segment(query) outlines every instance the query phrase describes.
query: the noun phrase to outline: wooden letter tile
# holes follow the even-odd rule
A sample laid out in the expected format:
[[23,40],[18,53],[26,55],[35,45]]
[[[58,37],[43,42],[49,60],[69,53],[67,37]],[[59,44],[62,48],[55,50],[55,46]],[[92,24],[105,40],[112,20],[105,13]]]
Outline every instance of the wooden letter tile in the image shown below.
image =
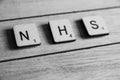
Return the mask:
[[84,24],[87,30],[89,35],[92,36],[100,35],[104,34],[108,34],[109,32],[103,19],[101,16],[88,16],[90,17],[86,17],[82,18]]
[[57,20],[51,21],[49,22],[50,26],[53,36],[54,40],[56,43],[61,42],[72,41],[76,39],[72,29],[72,27],[69,21],[70,20],[63,19],[65,20]]
[[17,25],[13,27],[13,29],[15,36],[16,42],[18,47],[24,46],[35,45],[36,45],[41,43],[38,32],[36,25],[37,24],[20,24],[22,25]]

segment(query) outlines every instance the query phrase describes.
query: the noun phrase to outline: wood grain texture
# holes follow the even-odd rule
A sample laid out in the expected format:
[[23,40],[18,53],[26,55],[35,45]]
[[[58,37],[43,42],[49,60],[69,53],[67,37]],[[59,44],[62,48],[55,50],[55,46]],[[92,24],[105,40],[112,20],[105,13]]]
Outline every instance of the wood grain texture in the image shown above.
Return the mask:
[[[0,61],[9,60],[9,59],[24,58],[35,56],[41,56],[53,54],[68,52],[76,50],[80,50],[88,48],[95,47],[102,45],[110,44],[115,43],[119,43],[120,41],[120,36],[119,38],[120,32],[120,21],[119,23],[120,15],[120,9],[116,8],[118,9],[101,10],[95,11],[83,12],[75,13],[50,16],[34,18],[30,19],[17,20],[13,21],[1,22],[0,25],[1,25],[0,30]],[[39,31],[39,33],[41,40],[42,44],[38,46],[27,47],[19,48],[16,47],[14,36],[12,29],[13,26],[18,24],[22,24],[25,23],[35,23],[38,25],[37,27]],[[76,41],[72,42],[71,42],[56,44],[53,43],[52,35],[49,28],[48,22],[49,20],[58,19],[65,19],[63,18],[69,19],[72,25],[72,27],[76,37]],[[94,37],[89,38],[91,37],[86,36],[86,33],[83,29],[84,26],[83,26],[81,22],[81,18],[85,16],[90,16],[93,15],[101,15],[104,19],[111,34],[102,36]]]
[[[120,7],[120,1],[118,0],[73,0],[59,0],[0,0],[0,80],[120,80],[120,10],[119,5]],[[18,24],[22,24],[25,23],[36,23],[37,25],[42,43],[41,45],[37,46],[18,48],[16,46],[14,36],[12,29],[13,26]],[[61,19],[65,19],[65,18],[70,20],[74,32],[77,40],[73,42],[64,43],[58,44],[54,44],[48,23],[49,20]],[[105,21],[110,32],[110,33],[111,34],[102,36],[94,37],[91,38],[87,36],[81,21],[81,18],[85,16],[90,16],[92,15],[99,15],[103,17]]]
[[57,55],[39,56],[34,58],[30,58],[22,60],[11,61],[3,63],[0,63],[0,80],[119,80],[120,78],[120,53],[119,55],[120,49],[120,45],[118,44],[114,45],[112,45],[101,47],[99,47],[88,49],[76,51],[73,51],[64,53],[56,54]]
[[61,13],[68,12],[78,11],[85,10],[93,9],[102,8],[106,8],[111,7],[120,6],[120,1],[118,0],[87,0],[87,3],[86,0],[0,0],[0,20],[10,19],[13,18],[28,17],[33,16],[37,16],[51,14]]

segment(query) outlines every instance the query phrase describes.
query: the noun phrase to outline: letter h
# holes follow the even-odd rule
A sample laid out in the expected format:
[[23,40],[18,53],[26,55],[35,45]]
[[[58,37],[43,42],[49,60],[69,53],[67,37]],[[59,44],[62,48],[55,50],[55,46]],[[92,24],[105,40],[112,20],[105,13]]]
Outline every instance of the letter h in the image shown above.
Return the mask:
[[64,31],[66,34],[67,36],[68,34],[65,24],[64,27],[63,25],[64,29],[60,29],[60,26],[58,26],[58,29],[60,33],[60,35],[62,35],[62,31]]

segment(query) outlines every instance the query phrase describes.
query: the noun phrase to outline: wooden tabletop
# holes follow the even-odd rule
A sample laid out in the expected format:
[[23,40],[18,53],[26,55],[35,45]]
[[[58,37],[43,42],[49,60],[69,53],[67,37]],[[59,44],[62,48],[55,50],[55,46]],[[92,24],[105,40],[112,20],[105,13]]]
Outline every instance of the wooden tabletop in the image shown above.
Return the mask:
[[[0,80],[120,80],[120,1],[118,0],[1,0],[0,3]],[[25,24],[28,23],[33,23],[37,24],[37,26],[41,40],[41,45],[20,48],[16,47],[16,44],[13,32],[13,26],[20,24]],[[76,37],[76,41],[56,44],[53,41],[52,35],[48,24],[48,21],[53,20],[58,20],[61,19],[69,19],[72,25],[72,27]],[[98,15],[103,17],[107,26],[109,31],[109,35],[98,36],[94,37],[86,37],[86,34],[82,27],[81,18],[87,16],[95,16],[93,15]]]

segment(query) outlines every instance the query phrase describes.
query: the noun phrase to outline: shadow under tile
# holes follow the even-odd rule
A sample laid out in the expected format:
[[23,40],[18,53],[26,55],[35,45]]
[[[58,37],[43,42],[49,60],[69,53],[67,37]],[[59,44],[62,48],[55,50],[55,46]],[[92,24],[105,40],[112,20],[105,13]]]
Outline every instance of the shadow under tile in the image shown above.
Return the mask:
[[86,29],[82,20],[78,20],[77,19],[76,24],[80,33],[81,38],[85,39],[90,37],[89,36],[89,35]]
[[17,46],[14,33],[13,30],[14,29],[6,29],[5,32],[6,39],[8,47],[8,49],[13,50],[24,49],[34,47],[39,45],[41,44],[27,46],[19,47]]
[[7,40],[8,48],[12,50],[19,48],[17,47],[14,34],[13,29],[8,29],[6,30],[5,31],[6,38]]
[[46,37],[44,37],[49,44],[54,44],[54,40],[52,34],[49,24],[44,24],[42,25],[42,29],[44,33],[44,36]]

